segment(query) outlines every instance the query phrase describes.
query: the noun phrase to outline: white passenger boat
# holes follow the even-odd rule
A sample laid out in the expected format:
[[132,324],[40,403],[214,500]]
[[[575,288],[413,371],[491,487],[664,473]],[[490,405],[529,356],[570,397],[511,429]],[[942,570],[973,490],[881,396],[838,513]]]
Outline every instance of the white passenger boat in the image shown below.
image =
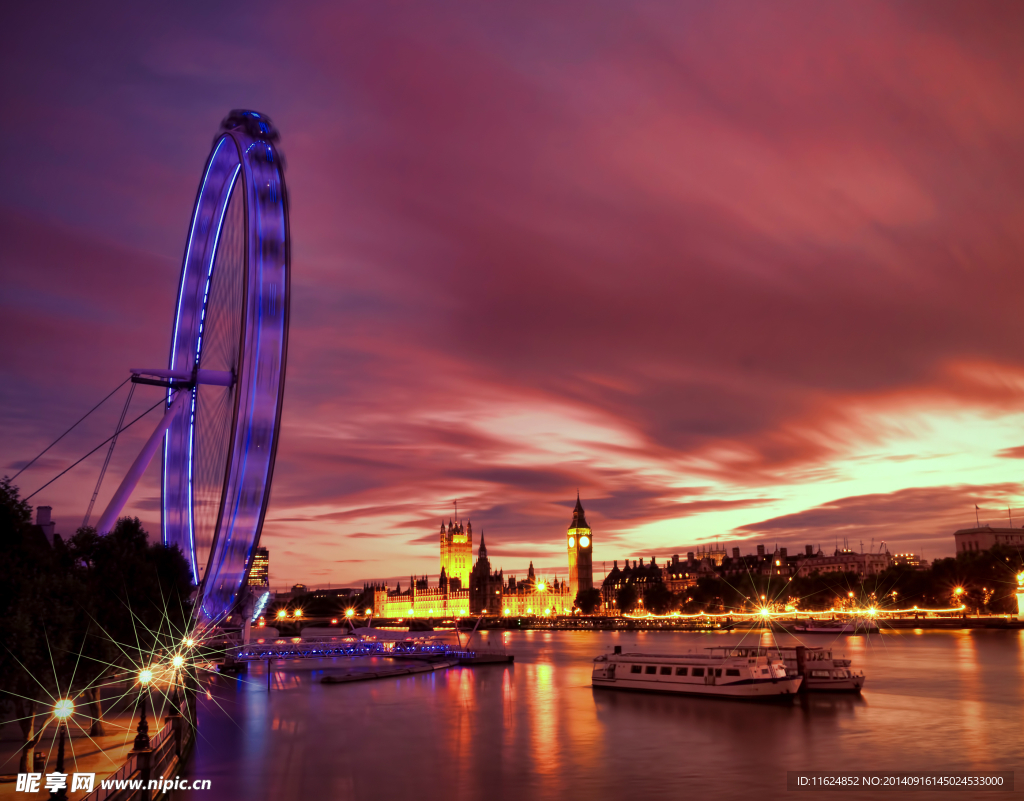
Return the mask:
[[870,618],[856,618],[845,621],[817,621],[811,620],[804,624],[794,626],[793,630],[800,633],[817,634],[868,634],[880,632],[878,624]]
[[860,692],[866,681],[865,672],[852,670],[851,659],[834,656],[831,649],[818,647],[794,646],[766,647],[762,646],[709,647],[711,654],[749,658],[764,656],[774,656],[782,659],[788,674],[803,676],[801,690],[805,692],[823,691],[828,692]]
[[707,654],[663,655],[657,654],[621,653],[621,646],[616,646],[613,654],[598,656],[594,661],[592,687],[743,699],[792,699],[800,688],[802,677],[789,673],[782,659],[765,654],[746,657],[738,657]]

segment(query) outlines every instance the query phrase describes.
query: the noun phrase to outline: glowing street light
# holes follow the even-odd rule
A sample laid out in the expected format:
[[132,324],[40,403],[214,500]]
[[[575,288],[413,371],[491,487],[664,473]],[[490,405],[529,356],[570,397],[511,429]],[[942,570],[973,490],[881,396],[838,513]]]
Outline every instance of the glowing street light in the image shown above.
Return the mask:
[[760,613],[762,617],[768,618],[771,614],[769,609],[765,607],[761,608]]
[[540,592],[544,592],[545,590],[545,584],[543,581],[539,581],[537,585],[537,591]]
[[195,640],[191,637],[187,637],[189,638],[185,638],[184,642],[185,646],[190,648],[194,646],[195,644]]
[[372,614],[372,608],[368,608],[365,610],[365,614],[369,615]]
[[151,669],[146,668],[141,670],[138,675],[138,680],[141,685],[146,686],[152,681],[153,677],[153,673]]
[[958,596],[962,595],[964,593],[964,589],[961,587],[956,587],[954,591],[954,594]]
[[287,617],[287,611],[284,609],[280,609],[277,613],[277,619],[281,620]]
[[[54,706],[54,717],[58,720],[59,738],[56,771],[63,774],[64,770],[65,739],[67,735],[67,720],[74,711],[74,703],[69,699],[59,699]],[[62,787],[52,794],[51,798],[63,800],[67,798],[66,787]]]
[[350,618],[354,616],[355,612],[355,610],[351,608],[346,610],[346,617]]
[[302,617],[303,613],[302,609],[296,609],[294,612],[294,618],[298,618]]
[[176,654],[172,660],[172,664],[176,669],[180,669],[184,663],[184,659],[182,655]]

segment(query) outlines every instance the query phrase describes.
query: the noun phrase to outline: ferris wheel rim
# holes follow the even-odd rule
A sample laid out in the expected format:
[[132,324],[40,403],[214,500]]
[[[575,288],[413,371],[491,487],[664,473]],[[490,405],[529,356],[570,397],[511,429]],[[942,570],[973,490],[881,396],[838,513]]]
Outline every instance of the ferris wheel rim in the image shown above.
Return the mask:
[[[230,413],[216,511],[208,542],[197,542],[193,475],[196,467],[203,381],[193,381],[187,419],[174,422],[164,445],[161,511],[164,543],[181,545],[198,589],[197,604],[209,619],[223,614],[244,586],[266,515],[277,452],[283,404],[290,314],[290,229],[288,199],[276,134],[265,115],[247,111],[230,113],[212,145],[193,206],[175,310],[169,359],[170,369],[189,369],[201,377],[204,354],[204,326],[219,285],[221,243],[226,217],[237,201],[242,207],[241,299]],[[188,513],[182,518],[181,502],[187,502]],[[205,602],[216,594],[210,609]]]

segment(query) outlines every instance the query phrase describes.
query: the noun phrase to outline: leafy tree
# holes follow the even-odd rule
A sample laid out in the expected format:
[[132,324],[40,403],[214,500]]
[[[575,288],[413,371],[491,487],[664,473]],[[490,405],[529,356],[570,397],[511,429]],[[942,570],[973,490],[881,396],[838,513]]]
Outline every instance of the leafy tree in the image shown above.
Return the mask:
[[655,614],[665,614],[671,610],[675,602],[675,598],[662,581],[648,583],[644,586],[642,595],[645,608]]
[[639,592],[634,584],[630,583],[622,586],[618,591],[616,598],[617,606],[621,613],[626,614],[632,612],[637,605],[640,598]]
[[41,704],[51,703],[61,690],[56,684],[60,676],[70,674],[74,662],[68,658],[73,640],[66,622],[82,599],[81,587],[76,585],[74,578],[63,571],[41,529],[30,524],[32,507],[20,499],[17,489],[5,478],[0,481],[0,551],[4,556],[0,563],[0,674],[4,679],[2,702],[18,721],[24,738],[19,772],[30,770],[31,752],[41,733],[37,728],[37,716],[47,714]]
[[584,614],[589,615],[600,609],[602,599],[600,590],[595,588],[590,588],[592,589],[579,591],[575,600],[575,605]]
[[[145,661],[156,649],[167,647],[185,631],[190,615],[188,599],[192,589],[188,565],[178,549],[150,543],[138,519],[120,519],[111,533],[101,537],[92,529],[80,529],[67,544],[57,535],[51,547],[39,527],[31,525],[31,507],[19,498],[18,490],[5,478],[0,481],[0,594],[0,673],[4,678],[0,701],[19,721],[24,737],[20,770],[25,773],[30,767],[31,751],[39,737],[35,718],[47,713],[54,699],[84,690],[89,694],[94,718],[101,719],[99,696],[93,689],[105,673]],[[93,726],[94,733],[102,733],[101,723]]]

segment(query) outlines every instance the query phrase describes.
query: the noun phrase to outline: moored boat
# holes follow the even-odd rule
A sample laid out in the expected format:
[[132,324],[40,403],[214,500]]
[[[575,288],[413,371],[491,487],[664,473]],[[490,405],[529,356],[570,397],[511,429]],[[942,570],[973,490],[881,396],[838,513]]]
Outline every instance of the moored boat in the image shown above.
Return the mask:
[[810,634],[862,634],[881,633],[878,624],[870,618],[855,618],[847,621],[826,621],[822,622],[811,620],[804,624],[794,626],[793,631]]
[[760,646],[709,647],[711,653],[721,652],[721,655],[748,658],[773,655],[783,661],[788,673],[803,676],[802,692],[860,692],[867,680],[863,670],[853,671],[851,660],[843,657],[835,657],[831,649],[819,647],[793,646],[766,647]]
[[748,657],[723,656],[712,654],[657,654],[623,653],[618,645],[613,653],[597,657],[594,661],[592,687],[702,696],[757,700],[783,699],[795,697],[803,678],[789,673],[782,659],[765,654]]

